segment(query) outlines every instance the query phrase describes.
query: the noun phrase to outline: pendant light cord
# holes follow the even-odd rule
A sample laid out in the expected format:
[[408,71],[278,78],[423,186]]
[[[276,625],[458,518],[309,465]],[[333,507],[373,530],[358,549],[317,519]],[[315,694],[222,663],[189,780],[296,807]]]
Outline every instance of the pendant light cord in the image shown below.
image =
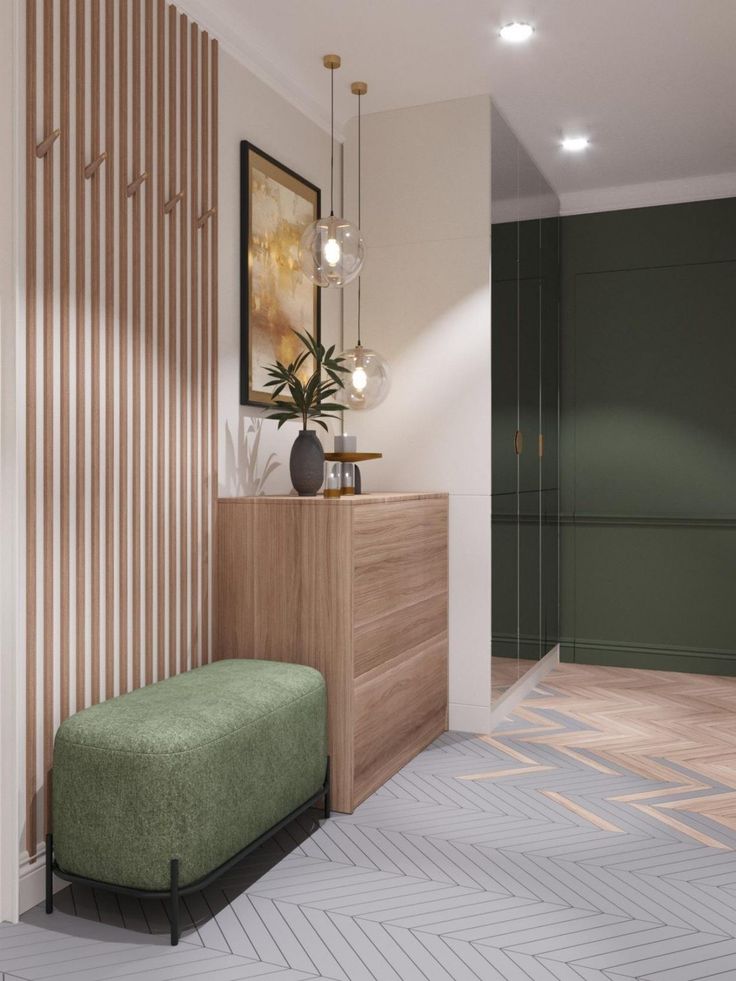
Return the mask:
[[[361,179],[362,163],[361,112],[361,95],[359,91],[357,98],[358,98],[358,206],[358,228],[361,229],[361,208],[362,196]],[[357,312],[357,346],[361,347],[361,277],[359,274],[358,279],[357,301],[358,305]]]
[[330,69],[331,89],[331,160],[330,164],[331,168],[330,187],[330,202],[331,210],[330,215],[334,217],[334,71],[334,67]]

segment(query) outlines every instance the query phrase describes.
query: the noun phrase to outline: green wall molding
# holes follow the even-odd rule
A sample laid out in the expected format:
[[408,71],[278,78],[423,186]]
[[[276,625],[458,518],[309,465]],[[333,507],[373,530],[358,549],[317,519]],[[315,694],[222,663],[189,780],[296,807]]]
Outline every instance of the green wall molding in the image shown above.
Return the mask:
[[[545,641],[536,636],[528,635],[520,635],[518,639],[519,656],[526,660],[538,660],[554,647],[554,644],[546,644],[549,648],[545,650]],[[517,654],[517,635],[510,633],[493,632],[492,637],[492,657],[516,658]]]
[[583,639],[563,638],[560,643],[561,661],[571,663],[596,664],[608,666],[645,668],[659,670],[732,676],[736,674],[736,650],[717,650],[702,648],[639,644]]
[[736,530],[736,517],[671,516],[639,515],[560,514],[560,524],[584,526],[614,526],[618,525],[633,527],[693,528],[714,528],[732,530]]

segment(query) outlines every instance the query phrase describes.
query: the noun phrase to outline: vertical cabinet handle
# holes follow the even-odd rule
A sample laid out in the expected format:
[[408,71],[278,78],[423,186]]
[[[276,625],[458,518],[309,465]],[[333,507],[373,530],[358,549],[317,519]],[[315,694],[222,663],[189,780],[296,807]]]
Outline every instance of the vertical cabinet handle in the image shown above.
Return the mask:
[[538,455],[541,459],[544,455],[544,434],[540,433],[538,436]]
[[520,430],[516,430],[514,436],[514,450],[516,455],[521,455],[523,448],[523,434]]

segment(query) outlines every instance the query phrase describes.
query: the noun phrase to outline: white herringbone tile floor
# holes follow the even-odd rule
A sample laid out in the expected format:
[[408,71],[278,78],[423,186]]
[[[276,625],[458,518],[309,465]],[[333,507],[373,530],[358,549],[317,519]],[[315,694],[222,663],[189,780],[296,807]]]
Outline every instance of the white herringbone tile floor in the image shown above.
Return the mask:
[[447,732],[351,815],[337,815],[319,826],[307,815],[209,890],[186,900],[187,927],[180,947],[170,949],[162,904],[135,902],[76,888],[59,892],[53,918],[37,906],[16,926],[0,926],[0,967],[6,981],[135,979],[221,981],[265,977],[278,981],[536,981],[736,981],[736,680],[566,665],[550,677],[491,738]]

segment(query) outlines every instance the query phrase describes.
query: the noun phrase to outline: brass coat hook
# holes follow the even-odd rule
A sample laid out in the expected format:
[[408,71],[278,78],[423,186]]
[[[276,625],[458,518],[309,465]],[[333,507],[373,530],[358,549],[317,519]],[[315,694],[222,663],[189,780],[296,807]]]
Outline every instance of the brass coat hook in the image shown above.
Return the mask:
[[60,136],[61,130],[58,128],[52,131],[47,137],[36,146],[36,156],[40,158],[44,157],[52,147],[54,143]]
[[107,158],[107,151],[103,151],[99,156],[85,167],[84,172],[84,177],[89,180],[97,171],[101,165]]
[[198,228],[202,228],[210,217],[214,216],[216,209],[213,207],[201,215],[197,222]]
[[164,214],[168,214],[171,212],[178,202],[182,200],[184,196],[184,191],[178,191],[170,200],[165,203],[164,208]]
[[126,191],[127,197],[133,196],[142,184],[148,177],[147,171],[143,171],[139,176],[134,179],[127,187]]

